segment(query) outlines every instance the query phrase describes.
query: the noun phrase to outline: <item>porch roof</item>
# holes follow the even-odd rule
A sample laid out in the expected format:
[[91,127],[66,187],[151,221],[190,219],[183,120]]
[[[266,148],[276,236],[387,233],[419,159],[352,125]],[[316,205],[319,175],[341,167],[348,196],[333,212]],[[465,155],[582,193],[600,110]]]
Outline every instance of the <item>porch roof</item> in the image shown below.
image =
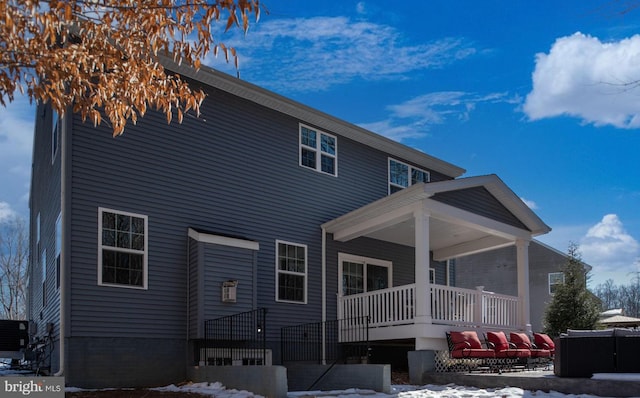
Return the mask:
[[[364,206],[323,224],[322,228],[327,232],[333,234],[333,240],[346,241],[360,237],[367,237],[415,247],[415,214],[429,214],[430,241],[429,245],[435,260],[442,260],[511,245],[518,239],[530,240],[532,237],[549,232],[550,228],[495,174],[472,177],[429,183],[417,184]],[[480,200],[468,197],[475,192],[482,192],[490,194]],[[448,200],[441,200],[445,193]]]

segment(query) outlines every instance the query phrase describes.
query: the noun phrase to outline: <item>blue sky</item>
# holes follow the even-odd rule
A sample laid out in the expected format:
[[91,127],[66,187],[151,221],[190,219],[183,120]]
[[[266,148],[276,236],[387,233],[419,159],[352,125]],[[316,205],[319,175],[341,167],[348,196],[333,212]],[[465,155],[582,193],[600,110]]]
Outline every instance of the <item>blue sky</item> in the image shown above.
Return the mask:
[[[336,1],[264,0],[269,12],[245,35],[233,32],[219,36],[225,43],[236,46],[240,54],[240,77],[293,99],[416,148],[466,169],[466,176],[497,173],[554,231],[538,239],[565,253],[570,242],[578,243],[583,259],[593,266],[591,286],[612,278],[616,284],[625,284],[640,271],[640,130],[640,88],[630,83],[640,80],[640,26],[640,10],[624,13],[623,5],[611,0],[570,2],[480,1]],[[27,217],[30,170],[33,110],[25,99],[18,99],[0,112],[0,220],[13,212]],[[204,63],[235,75],[236,71],[219,59],[209,59]]]

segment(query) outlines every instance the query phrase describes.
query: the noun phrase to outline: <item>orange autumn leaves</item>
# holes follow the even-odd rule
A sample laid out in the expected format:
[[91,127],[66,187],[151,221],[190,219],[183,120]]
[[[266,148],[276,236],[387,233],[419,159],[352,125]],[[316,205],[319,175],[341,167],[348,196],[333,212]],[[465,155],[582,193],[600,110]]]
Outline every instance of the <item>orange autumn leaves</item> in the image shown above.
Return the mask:
[[0,105],[13,100],[16,91],[26,93],[31,100],[51,103],[52,107],[61,114],[70,109],[96,124],[106,122],[111,126],[114,135],[122,134],[128,121],[135,123],[149,108],[160,110],[170,123],[174,115],[180,123],[185,113],[191,111],[198,114],[205,95],[201,90],[193,90],[177,75],[167,73],[158,60],[158,55],[168,55],[177,62],[200,68],[202,59],[209,53],[223,53],[226,59],[238,60],[235,50],[215,41],[210,26],[217,21],[224,22],[227,30],[237,26],[246,32],[250,19],[259,19],[261,8],[259,0],[220,0],[207,2],[199,0],[97,0],[75,1],[0,0]]

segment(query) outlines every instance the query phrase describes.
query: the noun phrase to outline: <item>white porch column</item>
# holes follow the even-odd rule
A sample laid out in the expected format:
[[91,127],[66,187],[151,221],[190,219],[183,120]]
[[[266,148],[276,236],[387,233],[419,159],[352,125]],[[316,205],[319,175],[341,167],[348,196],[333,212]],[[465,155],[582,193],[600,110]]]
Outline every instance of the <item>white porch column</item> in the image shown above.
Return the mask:
[[429,281],[430,255],[429,229],[430,219],[430,213],[421,207],[414,211],[415,229],[415,312],[414,324],[432,324],[431,303],[431,289]]
[[516,241],[517,257],[517,280],[519,304],[518,313],[518,323],[525,331],[530,332],[531,330],[530,317],[530,304],[529,281],[529,255],[528,250],[530,242],[528,240],[518,239]]

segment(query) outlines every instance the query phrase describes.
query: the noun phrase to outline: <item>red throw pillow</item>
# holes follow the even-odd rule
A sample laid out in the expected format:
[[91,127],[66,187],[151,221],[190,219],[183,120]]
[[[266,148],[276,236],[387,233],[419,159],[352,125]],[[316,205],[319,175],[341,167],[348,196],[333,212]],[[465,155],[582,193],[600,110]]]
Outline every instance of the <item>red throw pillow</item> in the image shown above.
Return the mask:
[[540,348],[544,348],[548,347],[548,349],[553,350],[555,349],[555,345],[553,341],[547,334],[539,333],[534,333],[534,338],[535,342],[539,347]]
[[451,340],[454,346],[454,350],[464,349],[465,348],[474,349],[478,349],[482,348],[481,343],[475,331],[466,331],[462,332],[452,331],[450,333]]
[[531,342],[529,338],[526,334],[527,333],[521,333],[511,332],[510,335],[510,341],[515,344],[518,348],[531,348]]

